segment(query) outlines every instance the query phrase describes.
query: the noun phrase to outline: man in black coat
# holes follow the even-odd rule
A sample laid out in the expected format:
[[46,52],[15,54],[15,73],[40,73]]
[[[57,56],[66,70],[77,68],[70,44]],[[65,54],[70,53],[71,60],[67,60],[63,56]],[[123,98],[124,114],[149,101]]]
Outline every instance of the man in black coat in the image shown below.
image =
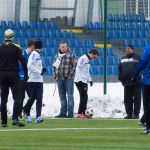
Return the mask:
[[122,83],[122,84],[124,87],[124,103],[127,116],[123,118],[126,119],[138,119],[139,117],[140,110],[141,104],[141,88],[140,81],[141,77],[140,75],[136,81],[137,82],[132,82],[132,78],[134,74],[135,69],[139,61],[140,57],[135,54],[134,52],[134,48],[132,45],[128,45],[126,48],[126,56],[122,57],[119,64],[118,69],[118,78]]

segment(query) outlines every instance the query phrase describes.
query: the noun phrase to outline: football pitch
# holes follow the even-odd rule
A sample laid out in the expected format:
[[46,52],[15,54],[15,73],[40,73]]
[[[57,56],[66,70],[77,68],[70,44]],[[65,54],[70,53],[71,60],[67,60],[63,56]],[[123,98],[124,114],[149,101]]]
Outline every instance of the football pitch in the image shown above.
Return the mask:
[[45,119],[43,123],[39,124],[31,123],[33,124],[26,124],[24,128],[12,127],[10,119],[7,128],[0,128],[0,150],[150,150],[150,135],[144,135],[140,134],[143,130],[143,128],[139,126],[137,120],[122,120],[100,119],[88,119],[84,120],[80,119]]

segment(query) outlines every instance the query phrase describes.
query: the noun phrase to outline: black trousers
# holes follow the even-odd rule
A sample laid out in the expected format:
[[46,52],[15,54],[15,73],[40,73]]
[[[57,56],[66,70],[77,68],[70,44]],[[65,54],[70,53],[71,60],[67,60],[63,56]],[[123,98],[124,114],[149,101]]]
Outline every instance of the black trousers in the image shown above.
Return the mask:
[[36,117],[40,117],[41,115],[42,106],[43,92],[43,83],[41,82],[29,82],[28,85],[29,94],[29,98],[26,104],[23,109],[26,115],[29,116],[30,116],[30,111],[33,104],[36,99]]
[[88,84],[84,83],[80,81],[80,82],[75,83],[77,88],[79,92],[80,97],[80,101],[79,105],[78,114],[85,114],[86,109],[87,107],[88,95],[87,91],[88,93]]
[[149,130],[150,128],[150,85],[144,85],[143,88],[143,97],[144,111],[144,116],[146,121],[147,127]]
[[0,71],[0,77],[1,93],[1,116],[2,124],[7,124],[7,104],[9,92],[9,88],[11,88],[12,93],[14,101],[13,109],[13,113],[12,117],[13,121],[14,119],[18,119],[19,112],[20,106],[20,94],[19,81],[19,77],[18,72],[14,71]]
[[141,86],[139,85],[135,85],[133,86],[125,86],[124,89],[124,102],[125,106],[126,114],[130,115],[134,114],[135,115],[139,115],[141,106]]

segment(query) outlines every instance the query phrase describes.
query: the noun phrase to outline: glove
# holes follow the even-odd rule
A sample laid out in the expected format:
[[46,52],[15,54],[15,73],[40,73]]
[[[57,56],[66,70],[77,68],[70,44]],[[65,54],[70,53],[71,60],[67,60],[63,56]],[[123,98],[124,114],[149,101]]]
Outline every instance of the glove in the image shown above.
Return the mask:
[[90,86],[93,86],[93,82],[91,80],[90,82]]
[[47,68],[45,67],[43,67],[41,75],[43,75],[43,73],[47,72]]
[[28,75],[24,75],[24,80],[26,83],[29,78]]

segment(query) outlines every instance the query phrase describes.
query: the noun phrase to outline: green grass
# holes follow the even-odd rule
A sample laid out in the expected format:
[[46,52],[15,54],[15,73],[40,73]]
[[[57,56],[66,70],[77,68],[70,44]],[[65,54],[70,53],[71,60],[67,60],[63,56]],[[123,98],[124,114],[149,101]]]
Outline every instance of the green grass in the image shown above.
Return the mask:
[[[144,130],[139,127],[137,120],[108,120],[104,119],[98,120],[91,119],[87,120],[73,119],[46,119],[43,123],[39,124],[32,123],[27,125],[24,128],[12,127],[11,124],[8,124],[8,128],[0,128],[0,150],[150,150],[150,135],[143,135],[139,134]],[[55,128],[79,128],[79,130],[49,130]],[[40,129],[42,130],[30,131],[16,131],[16,129]],[[81,130],[81,128],[105,128],[104,130],[100,129],[95,129]],[[131,129],[111,129],[114,128],[129,128]],[[9,119],[9,123],[11,123],[10,121]],[[12,130],[15,129],[15,131]]]

